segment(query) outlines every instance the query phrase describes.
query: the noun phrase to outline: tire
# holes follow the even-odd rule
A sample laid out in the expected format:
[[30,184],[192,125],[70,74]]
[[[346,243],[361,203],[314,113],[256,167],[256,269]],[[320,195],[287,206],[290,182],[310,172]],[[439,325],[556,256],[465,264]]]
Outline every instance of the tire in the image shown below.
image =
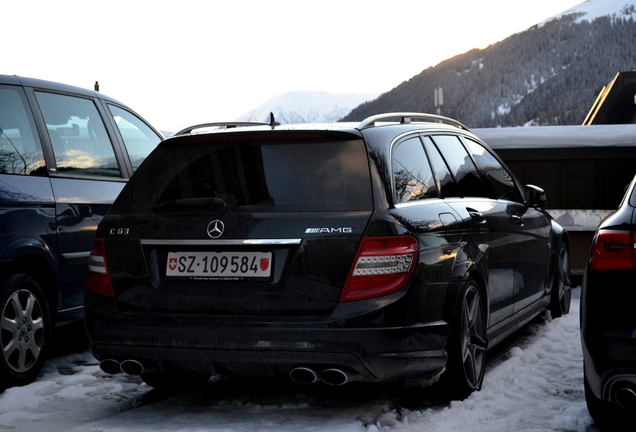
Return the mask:
[[487,342],[485,313],[482,299],[478,286],[473,280],[469,280],[462,291],[458,308],[447,345],[448,359],[448,364],[438,383],[440,396],[450,400],[463,400],[473,392],[480,390],[483,380],[485,371]]
[[0,290],[0,372],[2,387],[22,386],[33,382],[40,373],[47,356],[51,340],[51,321],[48,303],[39,284],[33,277],[20,273],[16,273],[3,280]]
[[560,244],[558,252],[555,273],[550,302],[549,309],[553,318],[557,318],[569,313],[571,300],[571,273],[568,249],[564,244]]
[[210,375],[181,373],[177,372],[150,372],[141,374],[140,377],[147,385],[159,390],[164,390],[175,391],[193,389],[202,387],[206,385],[210,379]]

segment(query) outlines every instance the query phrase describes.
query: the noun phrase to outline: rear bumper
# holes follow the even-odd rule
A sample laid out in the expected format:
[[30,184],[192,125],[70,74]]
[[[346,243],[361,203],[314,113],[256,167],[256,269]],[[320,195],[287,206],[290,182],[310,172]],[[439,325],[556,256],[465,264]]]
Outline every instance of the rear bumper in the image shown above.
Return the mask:
[[616,392],[626,388],[636,393],[636,318],[633,312],[633,306],[636,296],[634,273],[625,271],[591,272],[588,267],[584,278],[581,299],[581,337],[584,360],[585,379],[597,399],[609,402],[616,402]]
[[106,314],[103,309],[97,310],[88,303],[86,309],[86,323],[92,353],[99,360],[134,360],[142,364],[145,372],[160,371],[175,371],[206,374],[257,376],[286,376],[296,367],[306,367],[318,371],[334,367],[345,370],[363,381],[388,381],[416,376],[433,376],[443,371],[447,359],[445,348],[449,330],[448,324],[441,322],[400,327],[342,327],[343,321],[317,322],[248,322],[235,317],[183,316],[135,312],[116,313],[110,308]]
[[589,339],[583,338],[584,368],[585,377],[591,390],[597,398],[609,402],[616,402],[616,394],[618,390],[629,388],[636,393],[636,339],[632,338],[620,339],[615,338]]

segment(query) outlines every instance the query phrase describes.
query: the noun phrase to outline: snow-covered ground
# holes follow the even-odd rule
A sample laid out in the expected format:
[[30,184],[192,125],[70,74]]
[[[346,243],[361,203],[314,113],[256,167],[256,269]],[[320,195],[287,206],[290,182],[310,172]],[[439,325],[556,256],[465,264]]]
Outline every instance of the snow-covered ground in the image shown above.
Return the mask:
[[0,431],[41,432],[147,432],[173,431],[184,432],[228,432],[261,431],[281,432],[394,431],[398,432],[427,431],[513,432],[528,431],[596,431],[584,402],[581,346],[579,334],[579,288],[573,294],[571,314],[552,321],[548,314],[533,322],[490,358],[483,389],[463,401],[446,404],[435,403],[419,390],[405,392],[392,385],[354,383],[344,387],[296,386],[286,380],[258,379],[230,379],[218,381],[199,391],[171,394],[153,390],[137,378],[124,375],[107,375],[99,369],[95,360],[86,352],[64,355],[50,360],[38,380],[29,386],[8,389],[0,395]]

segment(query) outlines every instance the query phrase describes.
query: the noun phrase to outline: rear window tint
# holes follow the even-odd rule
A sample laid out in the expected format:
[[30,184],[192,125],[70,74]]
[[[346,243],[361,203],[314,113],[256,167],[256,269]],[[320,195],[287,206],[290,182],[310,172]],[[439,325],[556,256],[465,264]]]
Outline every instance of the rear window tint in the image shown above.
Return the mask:
[[193,145],[188,143],[159,147],[141,166],[127,188],[126,195],[131,194],[129,204],[133,211],[200,211],[201,207],[213,209],[229,208],[236,211],[325,211],[366,210],[372,208],[369,173],[366,151],[362,141],[323,141],[319,142],[273,142],[261,143],[251,142],[229,145],[204,143]]

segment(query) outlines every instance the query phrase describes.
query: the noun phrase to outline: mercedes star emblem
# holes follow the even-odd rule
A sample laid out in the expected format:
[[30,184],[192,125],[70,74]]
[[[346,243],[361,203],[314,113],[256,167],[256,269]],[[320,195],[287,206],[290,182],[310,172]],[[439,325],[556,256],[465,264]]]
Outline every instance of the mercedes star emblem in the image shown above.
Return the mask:
[[211,222],[210,222],[207,227],[207,233],[209,237],[214,238],[218,238],[223,234],[224,230],[224,223],[220,220],[215,220]]

